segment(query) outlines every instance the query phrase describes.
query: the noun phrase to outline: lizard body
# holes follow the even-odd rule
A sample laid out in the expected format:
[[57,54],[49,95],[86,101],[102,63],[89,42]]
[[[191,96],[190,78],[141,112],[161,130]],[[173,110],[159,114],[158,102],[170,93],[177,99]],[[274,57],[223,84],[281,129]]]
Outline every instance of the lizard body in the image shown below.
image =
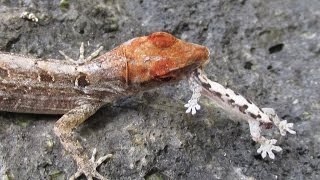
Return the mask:
[[170,35],[165,33],[154,33],[147,37],[135,38],[104,54],[83,64],[76,64],[68,61],[54,60],[43,60],[5,53],[0,53],[0,110],[16,112],[47,114],[64,114],[75,107],[77,101],[88,101],[105,103],[113,101],[121,96],[133,94],[137,92],[155,87],[173,81],[177,81],[184,77],[201,64],[208,59],[209,54],[208,49],[203,46],[187,43],[177,39]]
[[272,108],[259,108],[252,102],[234,91],[208,79],[202,70],[203,66],[209,61],[209,50],[203,46],[182,41],[167,33],[157,32],[146,36],[135,38],[98,57],[93,59],[99,52],[95,52],[87,58],[83,58],[83,44],[80,49],[80,57],[78,61],[73,60],[61,52],[65,57],[67,61],[57,60],[45,60],[0,52],[0,111],[45,114],[64,114],[54,125],[54,132],[59,138],[66,151],[70,152],[77,164],[79,170],[69,179],[74,179],[83,174],[89,179],[95,178],[106,179],[96,171],[96,167],[112,155],[106,155],[95,161],[94,154],[90,160],[82,146],[73,136],[73,130],[97,111],[100,107],[121,97],[130,95],[166,84],[176,82],[188,76],[193,95],[186,105],[188,113],[195,114],[200,108],[198,101],[201,95],[207,96],[219,107],[240,118],[246,120],[249,124],[252,139],[262,145],[257,152],[261,153],[263,158],[268,154],[270,158],[274,159],[273,151],[281,151],[280,147],[275,145],[276,139],[268,139],[260,134],[262,128],[270,128],[272,124],[279,128],[281,135],[286,135],[286,131],[294,135],[296,133],[291,129],[294,124],[281,121]]
[[79,61],[74,61],[62,53],[68,61],[56,60],[44,60],[6,53],[0,53],[0,110],[5,111],[26,113],[49,114],[64,114],[56,123],[54,127],[54,132],[59,138],[65,149],[72,155],[78,166],[78,171],[69,179],[74,179],[83,174],[89,179],[96,178],[103,179],[105,178],[96,171],[97,166],[111,155],[106,155],[95,161],[94,158],[89,159],[83,148],[73,135],[73,130],[86,120],[102,106],[119,98],[166,84],[178,81],[190,75],[192,71],[201,66],[209,60],[209,52],[206,47],[182,41],[167,33],[161,32],[157,32],[146,36],[135,38],[126,42],[112,50],[96,58],[83,59],[83,48],[80,49],[80,56]]

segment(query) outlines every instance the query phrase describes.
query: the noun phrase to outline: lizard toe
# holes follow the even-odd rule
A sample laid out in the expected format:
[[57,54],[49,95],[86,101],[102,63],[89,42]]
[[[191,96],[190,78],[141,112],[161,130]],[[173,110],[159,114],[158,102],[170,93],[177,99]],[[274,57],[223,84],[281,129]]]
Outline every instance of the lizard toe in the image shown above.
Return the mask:
[[82,163],[82,166],[79,166],[78,171],[68,179],[70,180],[74,180],[78,178],[83,174],[87,177],[88,180],[92,180],[94,178],[102,180],[107,180],[107,178],[101,175],[96,169],[99,166],[106,160],[111,158],[113,156],[112,154],[108,154],[99,158],[97,161],[95,157],[97,152],[95,147],[94,149],[91,158],[88,162],[86,162]]

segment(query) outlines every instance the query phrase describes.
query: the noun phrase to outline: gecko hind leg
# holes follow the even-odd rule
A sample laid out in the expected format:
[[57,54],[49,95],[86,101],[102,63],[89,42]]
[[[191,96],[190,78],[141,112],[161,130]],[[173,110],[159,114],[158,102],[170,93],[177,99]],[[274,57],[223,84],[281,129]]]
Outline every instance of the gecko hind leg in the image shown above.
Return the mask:
[[54,132],[59,138],[65,150],[71,154],[76,163],[78,167],[78,171],[72,176],[71,176],[70,180],[74,180],[83,174],[90,180],[94,177],[103,180],[107,180],[103,176],[98,173],[96,169],[101,163],[112,156],[111,154],[102,157],[95,161],[96,150],[94,150],[91,159],[87,156],[84,149],[80,143],[76,139],[73,134],[73,130],[81,124],[92,115],[99,109],[101,105],[96,103],[91,103],[83,103],[68,112],[61,117],[56,123],[54,127]]
[[272,120],[275,125],[279,130],[281,135],[284,136],[285,136],[288,131],[291,134],[295,134],[297,133],[293,130],[292,129],[294,124],[292,123],[288,123],[287,120],[283,120],[281,121],[280,119],[273,108],[263,108],[261,109],[265,112],[264,113],[271,117]]
[[80,53],[78,60],[75,60],[66,55],[63,51],[59,51],[60,54],[63,55],[66,60],[78,65],[83,64],[90,61],[94,58],[99,55],[99,53],[103,50],[103,46],[100,46],[97,50],[92,53],[86,58],[84,58],[84,44],[82,41],[80,48],[79,53],[80,51],[79,55]]
[[260,144],[260,146],[257,151],[260,155],[261,153],[262,158],[264,158],[268,155],[271,159],[275,159],[275,155],[274,155],[273,151],[279,152],[283,149],[279,146],[274,145],[276,144],[277,140],[273,139],[268,139],[261,135],[261,129],[259,126],[259,121],[249,120],[248,120],[250,131],[251,136],[254,141]]

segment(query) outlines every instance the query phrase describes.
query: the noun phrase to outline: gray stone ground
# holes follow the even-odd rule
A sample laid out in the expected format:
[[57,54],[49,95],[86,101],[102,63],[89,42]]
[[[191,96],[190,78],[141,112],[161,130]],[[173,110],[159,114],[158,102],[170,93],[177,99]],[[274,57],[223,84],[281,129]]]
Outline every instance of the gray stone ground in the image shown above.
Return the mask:
[[[101,109],[77,131],[81,140],[89,152],[96,146],[99,154],[114,153],[114,158],[101,166],[98,171],[112,179],[284,179],[320,179],[320,123],[320,97],[319,93],[320,87],[320,0],[303,1],[299,0],[246,0],[156,1],[146,0],[116,1],[100,0],[71,2],[24,0],[0,0],[0,50],[16,53],[30,54],[37,57],[62,59],[57,50],[64,50],[73,57],[77,56],[80,41],[89,42],[88,52],[103,44],[106,51],[129,39],[156,31],[167,31],[182,39],[207,46],[211,51],[211,60],[206,70],[210,78],[230,87],[253,100],[263,107],[274,107],[280,116],[295,124],[296,134],[281,138],[279,133],[271,131],[284,150],[276,154],[276,160],[262,159],[256,152],[258,145],[251,140],[247,123],[233,121],[224,113],[207,100],[201,100],[202,110],[195,116],[185,114],[183,104],[190,98],[187,82],[183,81],[175,86],[164,87],[120,100]],[[1,179],[65,179],[77,170],[70,156],[64,152],[52,129],[59,116],[30,115],[0,112],[0,161]],[[25,11],[33,12],[39,19],[37,23],[22,19],[18,16]]]

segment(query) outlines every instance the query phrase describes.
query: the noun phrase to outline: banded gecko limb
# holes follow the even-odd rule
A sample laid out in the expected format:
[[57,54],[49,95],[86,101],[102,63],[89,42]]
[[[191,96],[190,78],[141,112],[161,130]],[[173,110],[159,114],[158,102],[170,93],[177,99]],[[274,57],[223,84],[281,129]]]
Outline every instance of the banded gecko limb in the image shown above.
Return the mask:
[[239,94],[236,93],[232,90],[223,86],[222,85],[207,78],[204,72],[199,68],[191,74],[189,79],[190,87],[193,93],[191,98],[185,106],[187,108],[186,113],[196,114],[196,111],[200,109],[200,105],[198,104],[199,98],[203,95],[207,97],[213,101],[217,106],[225,110],[235,117],[239,117],[249,123],[250,131],[253,140],[261,145],[257,151],[264,159],[267,155],[272,159],[276,158],[273,151],[279,152],[283,149],[280,147],[275,145],[278,140],[272,139],[268,139],[261,135],[262,128],[268,129],[272,127],[273,124],[279,129],[282,136],[285,136],[288,131],[291,135],[296,133],[293,129],[293,123],[289,123],[285,120],[280,121],[280,119],[272,108],[259,108],[253,103]]

